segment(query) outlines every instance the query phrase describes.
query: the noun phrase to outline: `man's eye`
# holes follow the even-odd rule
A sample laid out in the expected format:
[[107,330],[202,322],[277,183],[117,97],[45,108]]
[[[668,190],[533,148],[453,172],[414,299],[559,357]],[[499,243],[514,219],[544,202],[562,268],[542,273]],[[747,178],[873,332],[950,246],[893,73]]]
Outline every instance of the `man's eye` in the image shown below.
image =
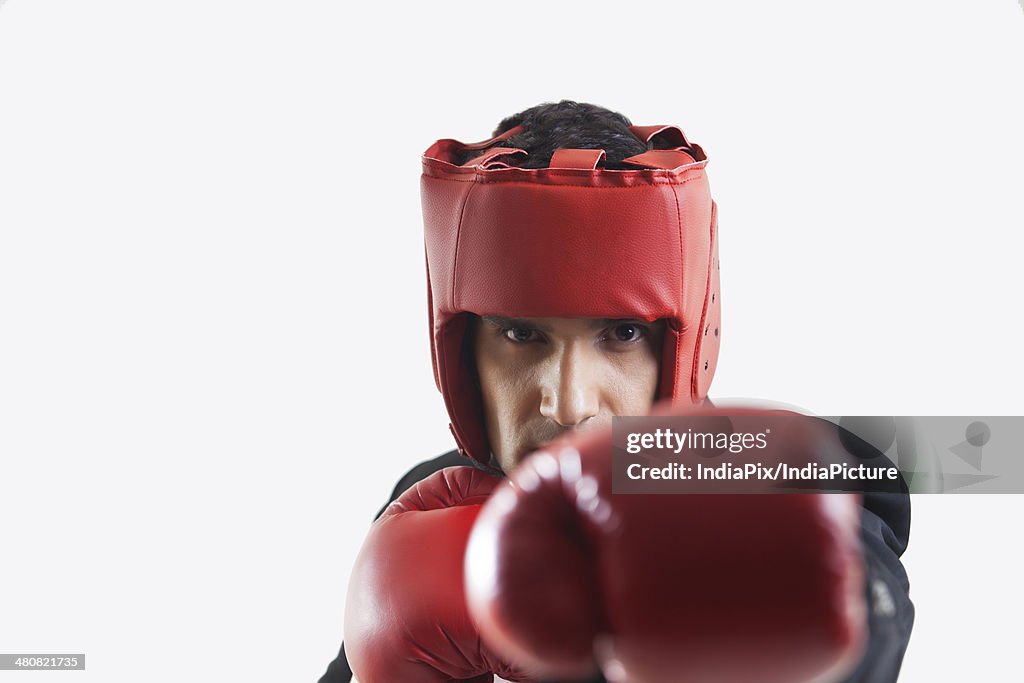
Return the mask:
[[624,343],[637,341],[644,336],[645,331],[643,326],[626,322],[615,327],[612,334],[612,338],[616,341]]
[[519,327],[514,327],[505,330],[505,336],[512,341],[520,343],[524,343],[533,340],[535,334],[535,330]]

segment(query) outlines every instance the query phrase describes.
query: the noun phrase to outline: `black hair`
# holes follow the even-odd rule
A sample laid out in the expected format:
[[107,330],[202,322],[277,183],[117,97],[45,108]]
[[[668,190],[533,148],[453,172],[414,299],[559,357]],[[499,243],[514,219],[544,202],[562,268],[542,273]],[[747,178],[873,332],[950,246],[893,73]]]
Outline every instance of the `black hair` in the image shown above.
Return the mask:
[[[522,159],[512,156],[502,159],[507,163],[524,168],[543,168],[548,166],[553,152],[560,148],[587,149],[602,149],[606,152],[605,168],[626,168],[620,163],[623,159],[647,151],[649,146],[629,131],[630,120],[622,114],[594,104],[563,100],[557,103],[543,103],[507,117],[498,124],[492,135],[496,136],[518,125],[523,125],[523,130],[495,146],[520,148],[528,152],[528,156]],[[476,150],[469,153],[464,161],[482,152]]]

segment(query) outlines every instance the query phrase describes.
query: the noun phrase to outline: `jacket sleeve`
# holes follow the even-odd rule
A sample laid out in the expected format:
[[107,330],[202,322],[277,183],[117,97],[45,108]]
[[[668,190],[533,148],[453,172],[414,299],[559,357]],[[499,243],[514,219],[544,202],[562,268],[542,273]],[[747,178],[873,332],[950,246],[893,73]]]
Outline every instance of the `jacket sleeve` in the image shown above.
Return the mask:
[[910,517],[910,495],[905,493],[868,493],[864,495],[864,505],[861,517],[861,534],[865,556],[869,635],[866,652],[859,665],[843,683],[892,683],[897,681],[901,666],[910,638],[915,616],[915,608],[909,596],[909,580],[900,558],[906,549],[909,539]]

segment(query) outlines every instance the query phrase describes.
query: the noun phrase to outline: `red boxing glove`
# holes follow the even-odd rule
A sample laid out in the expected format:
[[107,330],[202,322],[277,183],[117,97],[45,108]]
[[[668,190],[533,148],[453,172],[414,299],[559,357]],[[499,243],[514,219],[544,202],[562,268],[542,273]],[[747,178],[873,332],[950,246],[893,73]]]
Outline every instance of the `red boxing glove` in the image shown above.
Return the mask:
[[511,681],[530,680],[483,647],[466,610],[463,576],[463,559],[467,537],[484,501],[502,479],[471,467],[449,467],[416,484],[391,504],[371,527],[351,574],[345,612],[345,650],[353,672],[360,683],[446,682],[455,680],[493,681],[492,672]]
[[[612,449],[610,429],[559,439],[524,461],[495,493],[479,515],[466,551],[467,604],[485,642],[502,655],[533,667],[545,676],[574,678],[588,675],[597,661],[608,680],[635,683],[698,681],[705,683],[803,683],[839,680],[861,657],[866,637],[864,571],[859,535],[860,494],[787,493],[765,494],[612,494]],[[802,426],[775,439],[776,453],[834,453],[842,447],[835,434]],[[698,415],[758,415],[759,410],[689,410]]]

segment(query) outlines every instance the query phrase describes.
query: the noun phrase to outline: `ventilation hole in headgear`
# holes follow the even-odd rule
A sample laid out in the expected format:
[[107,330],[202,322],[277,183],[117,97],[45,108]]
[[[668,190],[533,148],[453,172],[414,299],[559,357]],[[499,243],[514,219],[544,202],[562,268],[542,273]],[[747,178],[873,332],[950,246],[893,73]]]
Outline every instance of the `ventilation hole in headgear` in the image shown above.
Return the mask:
[[719,333],[719,328],[716,327],[714,331],[715,336],[718,337]]
[[716,298],[716,294],[714,293],[713,292],[712,299],[712,303],[714,303]]
[[707,371],[708,369],[709,362],[706,359],[704,366],[704,370]]
[[709,330],[709,326],[706,326],[704,335],[707,336]]

